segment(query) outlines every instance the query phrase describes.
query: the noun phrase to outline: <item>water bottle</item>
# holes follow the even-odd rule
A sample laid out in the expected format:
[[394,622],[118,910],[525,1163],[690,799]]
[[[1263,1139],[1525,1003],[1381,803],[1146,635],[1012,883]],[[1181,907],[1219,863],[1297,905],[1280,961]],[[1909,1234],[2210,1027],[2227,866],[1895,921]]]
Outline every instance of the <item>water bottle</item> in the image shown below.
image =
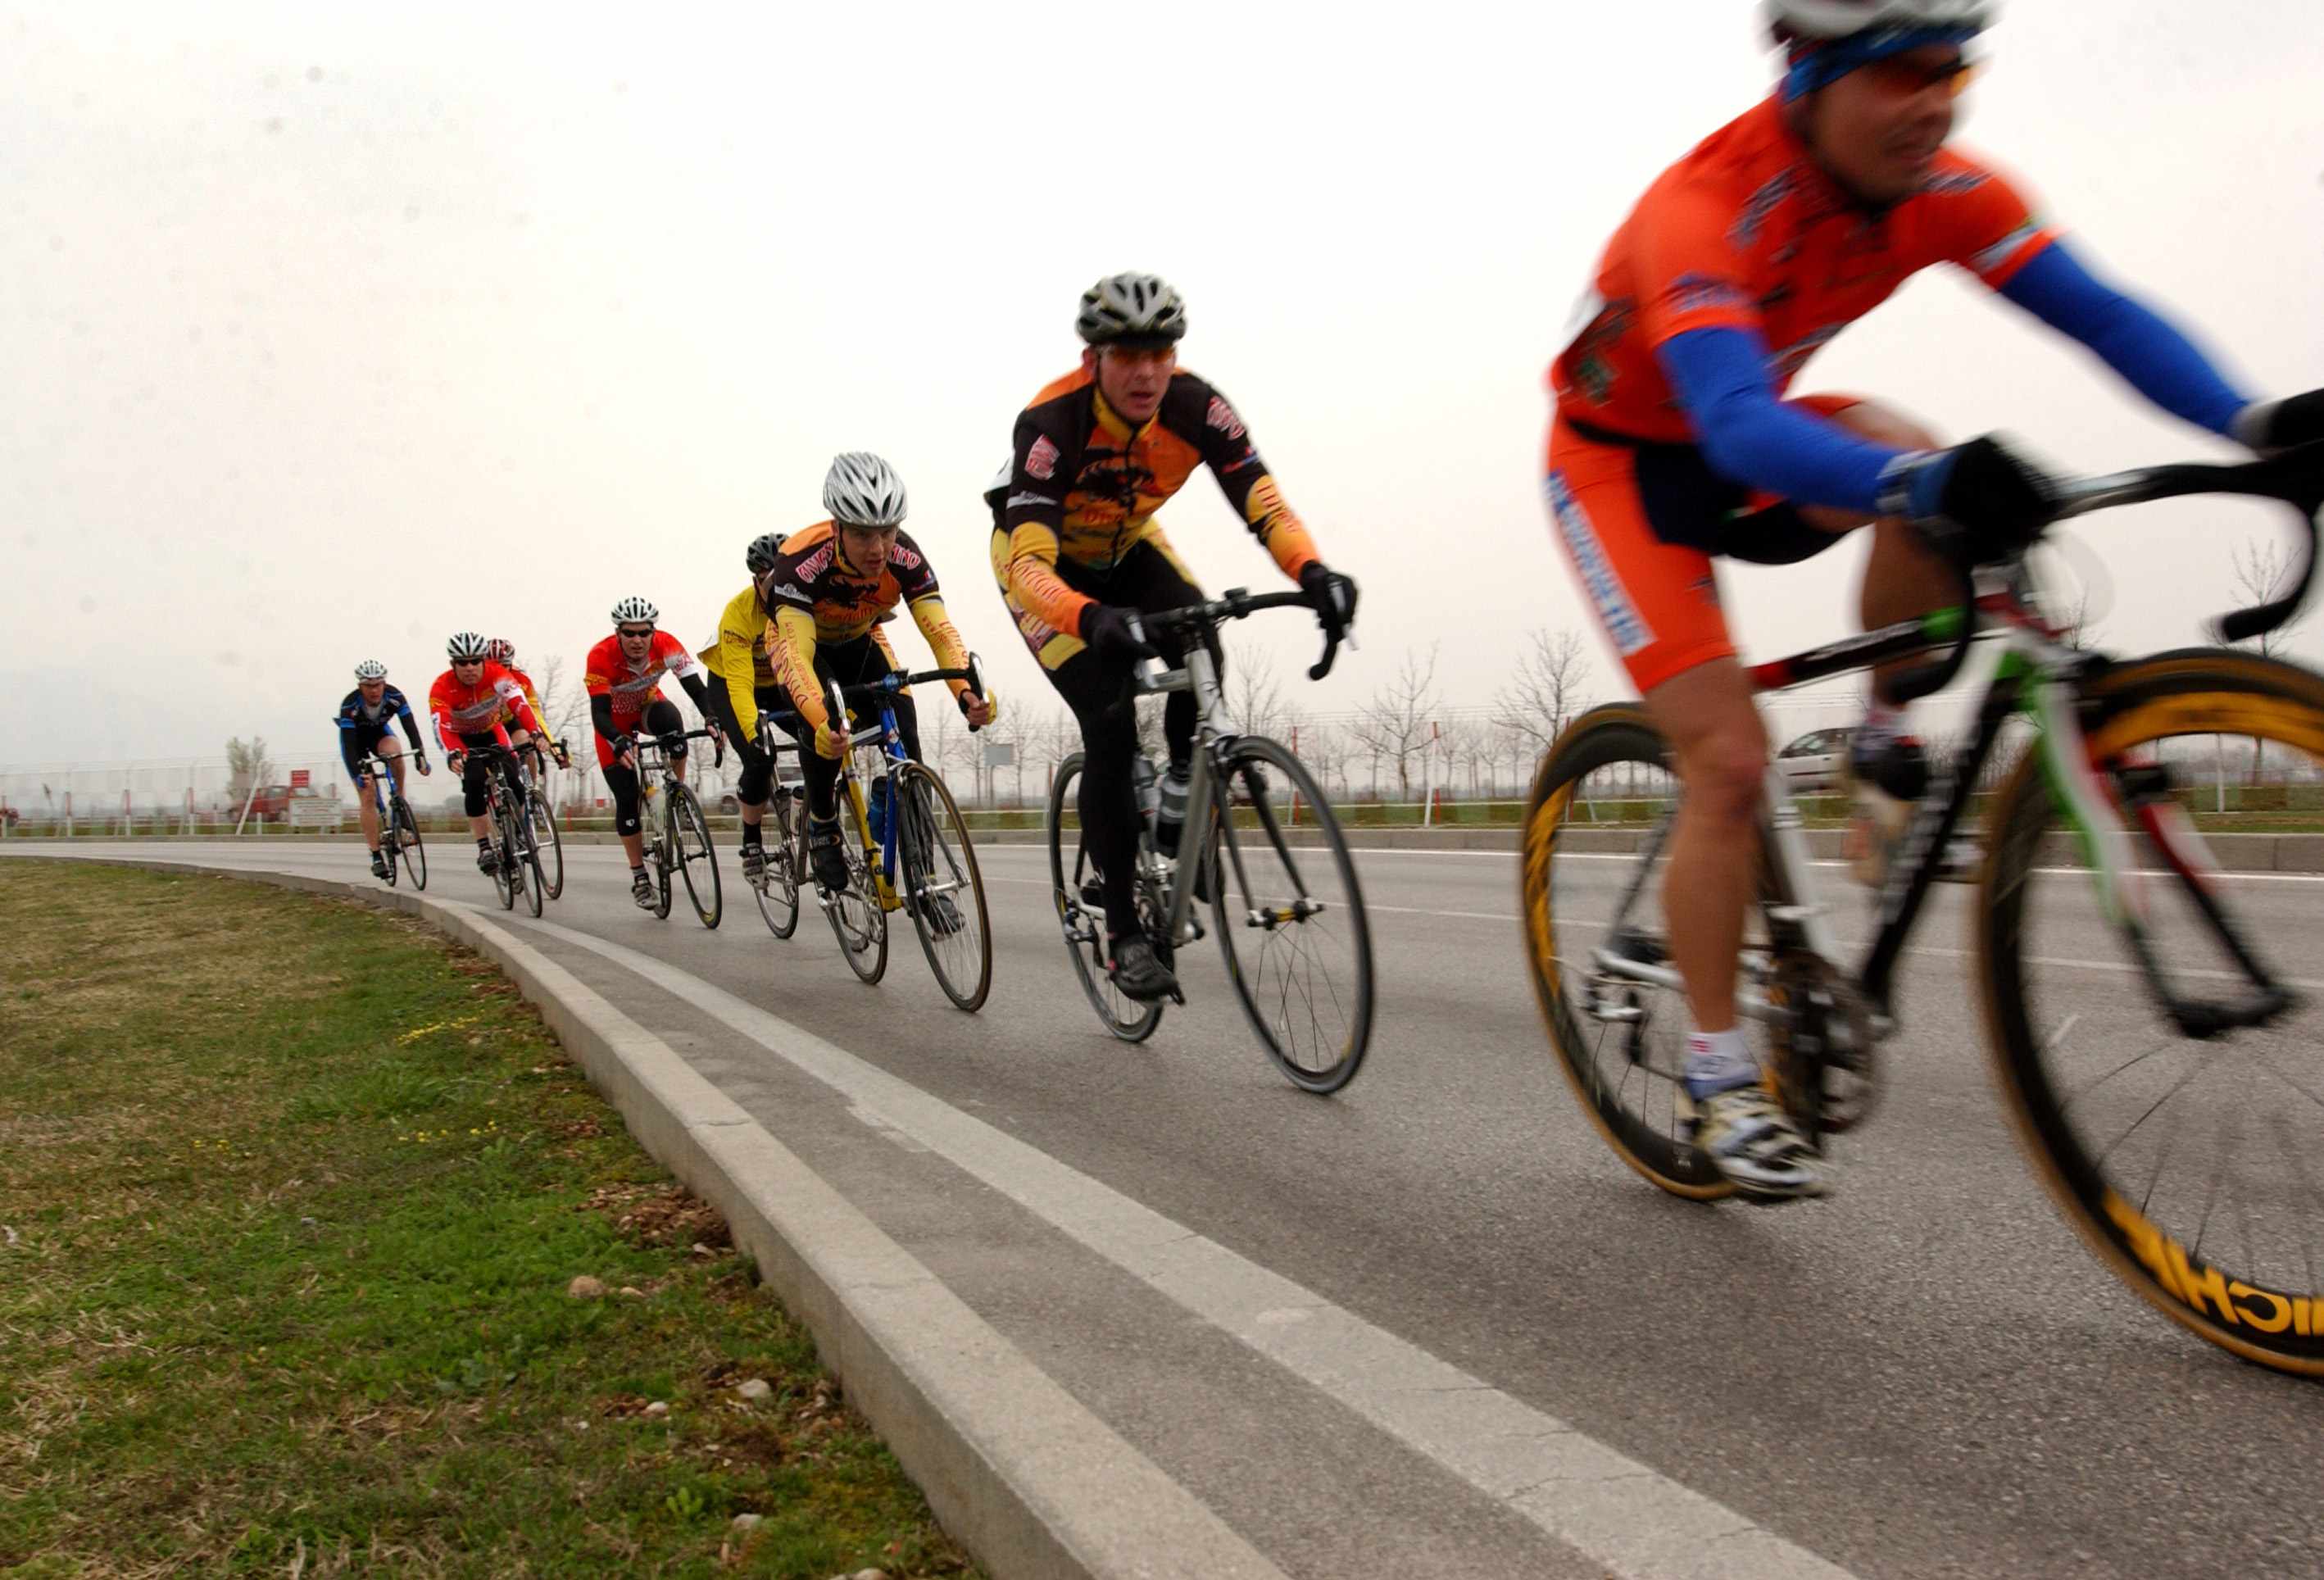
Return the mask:
[[883,774],[872,780],[869,796],[868,823],[872,844],[884,845],[887,831],[890,777]]
[[1150,760],[1141,752],[1134,755],[1132,764],[1133,783],[1139,810],[1150,829],[1155,826],[1158,809],[1157,773]]
[[1174,764],[1162,778],[1159,785],[1158,811],[1156,827],[1157,845],[1167,855],[1176,855],[1185,817],[1191,778],[1186,770]]

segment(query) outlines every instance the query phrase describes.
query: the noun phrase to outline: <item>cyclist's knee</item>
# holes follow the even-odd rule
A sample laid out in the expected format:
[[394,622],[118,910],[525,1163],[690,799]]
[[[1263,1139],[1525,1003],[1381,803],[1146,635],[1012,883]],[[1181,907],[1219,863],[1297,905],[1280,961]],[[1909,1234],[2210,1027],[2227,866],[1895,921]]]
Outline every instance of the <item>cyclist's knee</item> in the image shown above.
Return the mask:
[[1770,746],[1748,682],[1737,661],[1728,657],[1690,669],[1654,688],[1648,698],[1649,709],[1672,748],[1677,769],[1685,784],[1688,808],[1723,823],[1754,817]]
[[1679,769],[1685,786],[1688,807],[1701,810],[1721,824],[1748,822],[1756,817],[1767,757],[1765,735],[1755,728],[1722,730],[1699,740],[1680,755]]

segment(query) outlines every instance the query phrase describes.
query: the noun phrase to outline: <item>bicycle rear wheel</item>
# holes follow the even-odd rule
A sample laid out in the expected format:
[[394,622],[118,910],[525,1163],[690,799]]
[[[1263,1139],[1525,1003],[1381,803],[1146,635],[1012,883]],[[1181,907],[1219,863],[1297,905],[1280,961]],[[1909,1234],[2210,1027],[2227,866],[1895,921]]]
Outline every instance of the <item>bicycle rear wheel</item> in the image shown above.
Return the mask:
[[1618,978],[1600,968],[1592,951],[1606,946],[1628,959],[1668,962],[1663,907],[1664,847],[1682,795],[1663,740],[1638,706],[1621,703],[1593,709],[1571,725],[1552,746],[1535,777],[1521,839],[1521,908],[1528,959],[1541,1011],[1562,1067],[1592,1124],[1628,1167],[1666,1191],[1698,1201],[1724,1197],[1735,1188],[1688,1139],[1682,1084],[1690,1012],[1678,990]]
[[761,877],[748,880],[761,914],[773,935],[779,938],[790,938],[797,927],[799,907],[799,888],[803,874],[798,829],[798,817],[795,798],[786,790],[777,787],[762,820],[761,832],[764,864]]
[[973,1012],[982,1006],[989,993],[992,963],[989,918],[980,872],[965,824],[947,788],[937,775],[919,763],[907,763],[893,771],[890,815],[901,818],[898,827],[899,882],[926,956],[941,989],[957,1008]]
[[1053,783],[1047,815],[1047,843],[1054,899],[1065,942],[1084,993],[1109,1032],[1120,1040],[1139,1043],[1152,1034],[1163,1014],[1162,1002],[1141,1003],[1121,993],[1111,981],[1105,925],[1097,870],[1081,844],[1077,813],[1073,830],[1064,825],[1068,809],[1075,808],[1085,754],[1075,753],[1061,762]]
[[[1213,916],[1229,975],[1250,1024],[1277,1067],[1296,1086],[1318,1095],[1337,1092],[1354,1077],[1366,1055],[1373,1014],[1372,944],[1356,867],[1327,799],[1296,757],[1265,736],[1242,736],[1227,748],[1218,764],[1216,824],[1204,849],[1210,864]],[[1322,845],[1294,847],[1288,835],[1294,800],[1306,808]]]
[[394,848],[390,859],[392,875],[400,869],[410,873],[414,890],[424,890],[427,882],[427,864],[423,844],[417,820],[409,806],[399,794],[391,798],[390,837],[386,842]]
[[[2021,1142],[2068,1219],[2109,1270],[2174,1321],[2244,1358],[2286,1372],[2324,1376],[2324,938],[2284,884],[2191,876],[2173,855],[2193,834],[2190,806],[2208,808],[2223,790],[2190,789],[2200,766],[2227,772],[2218,741],[2274,782],[2246,799],[2282,804],[2285,820],[2324,800],[2324,679],[2276,661],[2211,650],[2121,665],[2080,688],[2090,768],[2132,832],[2142,900],[2118,912],[2101,887],[2050,841],[2072,765],[2028,757],[1993,799],[1977,929],[1990,1057]],[[2150,968],[2158,967],[2172,998],[2266,1017],[2237,1029],[2199,1036],[2167,1008]],[[2144,911],[2141,938],[2120,919]]]
[[715,931],[723,917],[723,891],[715,851],[699,802],[690,788],[682,783],[672,786],[670,811],[674,843],[680,873],[694,908],[705,927]]
[[540,853],[547,898],[554,900],[561,897],[564,876],[561,841],[555,814],[545,795],[536,784],[528,793],[527,808],[531,835],[535,846]]

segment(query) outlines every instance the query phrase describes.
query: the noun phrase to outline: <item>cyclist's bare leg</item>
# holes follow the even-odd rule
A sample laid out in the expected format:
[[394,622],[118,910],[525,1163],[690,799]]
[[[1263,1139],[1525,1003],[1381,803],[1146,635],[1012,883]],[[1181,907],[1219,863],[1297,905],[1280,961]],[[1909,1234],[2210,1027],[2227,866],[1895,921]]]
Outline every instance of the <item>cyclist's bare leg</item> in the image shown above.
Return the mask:
[[1684,671],[1646,693],[1647,710],[1669,744],[1685,790],[1673,831],[1665,874],[1665,904],[1673,963],[1683,979],[1697,1030],[1708,1035],[1729,1031],[1736,1026],[1735,984],[1746,915],[1756,890],[1759,843],[1756,824],[1769,744],[1750,686],[1736,659],[1721,658]]
[[644,843],[641,834],[624,834],[620,836],[620,841],[632,872],[643,866],[644,859]]
[[371,776],[365,775],[357,781],[356,801],[361,828],[369,850],[375,855],[381,851],[381,829],[375,798],[373,790]]

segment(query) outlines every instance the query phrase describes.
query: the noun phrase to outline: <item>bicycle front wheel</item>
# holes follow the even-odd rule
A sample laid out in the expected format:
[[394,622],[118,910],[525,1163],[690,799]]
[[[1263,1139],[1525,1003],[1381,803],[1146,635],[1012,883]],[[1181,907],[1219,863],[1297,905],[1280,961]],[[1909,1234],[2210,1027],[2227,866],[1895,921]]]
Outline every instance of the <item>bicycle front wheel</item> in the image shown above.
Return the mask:
[[401,869],[410,873],[413,888],[424,891],[427,882],[427,863],[420,829],[410,808],[399,794],[391,799],[390,834],[394,851],[390,858],[391,874]]
[[678,784],[671,790],[672,835],[680,873],[696,915],[706,928],[715,931],[723,917],[723,892],[715,854],[698,799],[688,786]]
[[[1328,801],[1299,760],[1269,738],[1243,735],[1216,758],[1216,822],[1204,850],[1211,884],[1213,916],[1229,975],[1249,1021],[1275,1065],[1296,1086],[1318,1095],[1336,1092],[1351,1081],[1365,1058],[1373,1015],[1372,945],[1356,867]],[[1291,832],[1294,806],[1305,812],[1319,843],[1293,845]]]
[[496,802],[492,808],[493,842],[495,856],[493,879],[497,897],[504,910],[513,910],[520,883],[516,855],[510,821],[503,806]]
[[564,876],[561,841],[554,811],[545,795],[536,785],[528,795],[527,808],[533,844],[540,853],[547,898],[554,900],[561,897]]
[[[886,911],[880,901],[875,880],[867,865],[860,822],[844,829],[840,845],[848,873],[848,886],[840,892],[822,896],[825,914],[848,966],[866,984],[877,984],[883,975],[888,958],[889,942]],[[852,801],[849,786],[844,779],[840,788],[844,807]]]
[[530,914],[538,919],[543,912],[545,882],[538,849],[531,834],[529,812],[522,805],[510,806],[504,813],[507,841],[516,861],[512,878],[525,898]]
[[1142,1003],[1120,993],[1111,978],[1106,944],[1106,926],[1098,870],[1082,845],[1076,812],[1073,829],[1065,827],[1068,811],[1076,808],[1085,754],[1076,753],[1060,763],[1051,789],[1047,817],[1047,833],[1054,900],[1065,942],[1084,993],[1104,1027],[1116,1038],[1133,1044],[1149,1037],[1158,1024],[1164,1007],[1160,1002]]
[[779,787],[774,792],[761,826],[764,863],[761,876],[748,880],[763,919],[777,938],[789,938],[797,928],[803,871],[797,824],[799,817],[794,797]]
[[909,762],[895,769],[891,789],[891,815],[900,817],[898,827],[899,882],[926,956],[941,989],[958,1009],[973,1012],[982,1006],[989,993],[992,960],[988,911],[980,873],[964,821],[942,779],[923,765]]
[[[2255,829],[2313,818],[2324,801],[2324,679],[2278,661],[2207,650],[2120,665],[2079,688],[2091,774],[2037,752],[2020,763],[1992,803],[1977,929],[1990,1056],[2020,1140],[2066,1216],[2107,1268],[2174,1321],[2247,1360],[2298,1374],[2324,1375],[2324,1068],[2323,938],[2290,885],[2209,872],[2193,821],[2234,794],[2244,808],[2226,816]],[[2074,790],[2107,803],[2133,834],[2128,867],[2111,887],[2060,845],[2085,818],[2074,811]],[[2230,793],[2219,775],[2258,781]],[[2204,1024],[2203,1005],[2236,1029]]]

